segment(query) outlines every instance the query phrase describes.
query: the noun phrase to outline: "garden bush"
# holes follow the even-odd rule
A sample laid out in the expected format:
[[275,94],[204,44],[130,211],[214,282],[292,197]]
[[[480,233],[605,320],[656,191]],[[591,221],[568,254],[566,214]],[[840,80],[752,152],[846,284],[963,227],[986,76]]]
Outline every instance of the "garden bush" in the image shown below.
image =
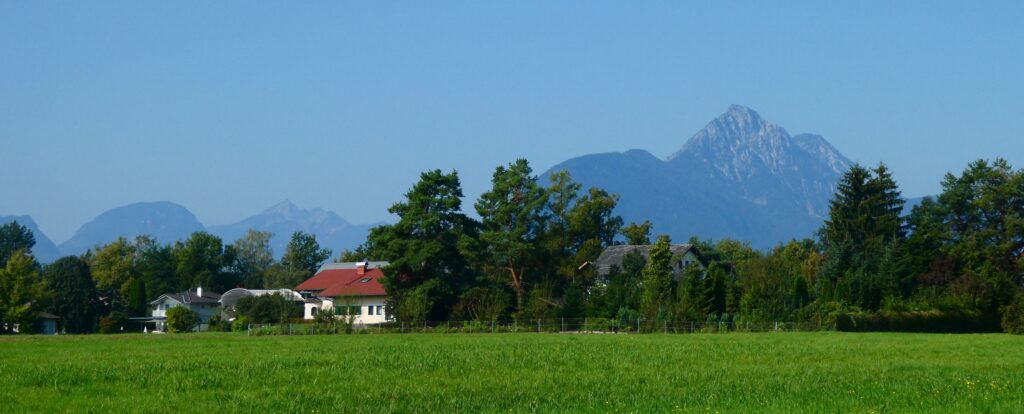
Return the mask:
[[128,315],[122,312],[114,311],[100,319],[99,324],[100,332],[106,334],[110,334],[123,332],[128,323]]
[[1020,335],[1024,335],[1024,294],[1018,294],[1012,303],[1004,308],[1002,316],[1001,325],[1003,332]]
[[182,306],[175,306],[166,311],[167,323],[171,333],[176,333],[189,332],[193,330],[198,322],[198,315],[191,310]]

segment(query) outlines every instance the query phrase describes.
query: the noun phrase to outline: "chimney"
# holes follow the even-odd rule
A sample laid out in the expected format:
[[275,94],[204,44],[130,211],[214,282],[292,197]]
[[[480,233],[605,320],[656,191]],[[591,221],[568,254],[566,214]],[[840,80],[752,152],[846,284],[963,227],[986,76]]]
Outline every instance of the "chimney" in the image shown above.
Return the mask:
[[364,261],[360,262],[357,262],[356,265],[357,275],[364,275],[366,272],[368,264],[368,262]]
[[198,288],[197,286],[196,292],[198,297],[202,297],[202,288],[200,285]]

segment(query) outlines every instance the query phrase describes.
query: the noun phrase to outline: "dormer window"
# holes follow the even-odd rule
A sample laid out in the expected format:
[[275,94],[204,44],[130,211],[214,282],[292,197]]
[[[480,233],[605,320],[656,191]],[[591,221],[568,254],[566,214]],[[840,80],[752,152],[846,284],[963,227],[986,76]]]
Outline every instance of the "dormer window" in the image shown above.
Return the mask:
[[359,280],[359,282],[364,283],[368,283],[371,279],[372,278],[363,278]]

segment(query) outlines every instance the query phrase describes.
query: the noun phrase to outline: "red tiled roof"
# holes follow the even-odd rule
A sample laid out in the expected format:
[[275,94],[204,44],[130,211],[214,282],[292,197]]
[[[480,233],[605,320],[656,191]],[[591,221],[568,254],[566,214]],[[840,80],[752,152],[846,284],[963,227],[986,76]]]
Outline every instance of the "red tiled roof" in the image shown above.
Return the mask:
[[296,286],[294,290],[299,291],[320,291],[319,296],[329,297],[344,296],[382,296],[387,294],[379,282],[379,278],[383,276],[383,272],[379,269],[367,269],[364,274],[359,275],[357,269],[324,269],[309,279]]

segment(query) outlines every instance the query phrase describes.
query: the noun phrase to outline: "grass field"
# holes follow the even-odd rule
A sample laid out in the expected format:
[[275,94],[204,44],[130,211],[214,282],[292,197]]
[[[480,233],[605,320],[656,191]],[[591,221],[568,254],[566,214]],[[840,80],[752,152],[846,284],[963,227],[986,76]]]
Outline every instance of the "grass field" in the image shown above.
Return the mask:
[[0,337],[0,412],[220,412],[225,411],[332,412],[830,412],[1024,412],[1024,337],[981,335],[795,333],[664,335],[499,334],[415,334],[266,337],[205,334],[36,337]]

